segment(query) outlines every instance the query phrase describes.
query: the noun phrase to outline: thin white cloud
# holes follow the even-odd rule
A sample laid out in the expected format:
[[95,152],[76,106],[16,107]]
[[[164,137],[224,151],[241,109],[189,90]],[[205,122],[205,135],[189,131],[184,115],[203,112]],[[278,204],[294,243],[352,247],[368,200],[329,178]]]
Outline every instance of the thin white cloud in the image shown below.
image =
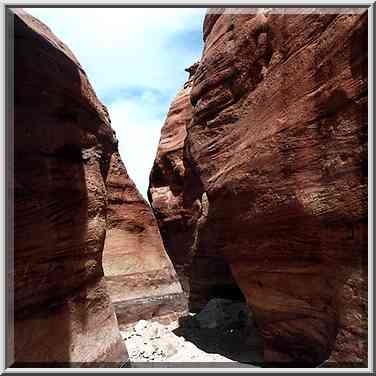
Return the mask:
[[109,108],[113,127],[119,140],[119,150],[124,160],[133,163],[126,163],[127,171],[137,185],[141,193],[142,193],[146,199],[149,173],[153,164],[157,148],[160,135],[160,127],[163,123],[164,119],[159,117],[152,111],[144,111],[144,106],[150,105],[150,100],[142,101],[143,100],[135,101],[129,99],[116,101],[111,104]]
[[[121,8],[117,9],[111,8],[34,8],[26,10],[47,24],[57,36],[61,38],[73,51],[87,72],[90,79],[101,97],[109,90],[117,87],[132,86],[150,86],[154,88],[167,87],[172,88],[177,78],[177,68],[183,71],[187,64],[193,63],[189,57],[176,54],[183,46],[178,45],[166,51],[165,45],[169,38],[177,33],[201,30],[204,10],[196,8],[178,8],[174,9],[150,8]],[[181,40],[182,45],[186,42]]]
[[30,8],[27,11],[48,25],[53,32],[72,50],[85,70],[97,94],[109,109],[113,127],[119,140],[119,149],[130,175],[143,195],[146,197],[149,173],[156,153],[160,132],[169,104],[186,77],[184,69],[199,59],[201,54],[201,34],[203,18],[206,10],[197,8]]

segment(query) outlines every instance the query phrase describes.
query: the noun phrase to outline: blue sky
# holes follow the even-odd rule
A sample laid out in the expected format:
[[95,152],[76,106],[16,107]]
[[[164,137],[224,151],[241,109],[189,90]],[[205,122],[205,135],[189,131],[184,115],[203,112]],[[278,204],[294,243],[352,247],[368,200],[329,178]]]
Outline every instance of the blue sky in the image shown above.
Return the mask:
[[107,107],[110,113],[111,120],[119,141],[119,149],[129,174],[146,199],[149,175],[155,156],[162,126],[170,104],[179,89],[187,79],[187,73],[183,70],[201,58],[202,49],[202,24],[206,9],[194,8],[80,8],[27,8],[26,10],[46,24],[73,52],[86,72],[99,98]]

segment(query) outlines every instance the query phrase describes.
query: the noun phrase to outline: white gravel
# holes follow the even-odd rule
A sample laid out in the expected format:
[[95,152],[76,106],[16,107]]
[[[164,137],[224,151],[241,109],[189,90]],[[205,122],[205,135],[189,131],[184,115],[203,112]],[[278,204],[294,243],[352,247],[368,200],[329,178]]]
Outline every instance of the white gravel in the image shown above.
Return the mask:
[[140,320],[134,327],[122,332],[123,339],[125,340],[131,362],[160,362],[164,361],[171,362],[233,362],[233,361],[220,355],[207,353],[200,349],[192,343],[187,341],[182,337],[175,335],[172,331],[178,327],[178,323],[176,322],[168,325],[164,325],[154,321],[150,321]]
[[[176,335],[173,331],[178,328],[179,324],[177,321],[167,325],[159,323],[155,321],[150,321],[140,320],[133,326],[121,332],[129,353],[131,363],[160,362],[172,362],[186,363],[197,362],[201,363],[214,362],[226,362],[235,365],[243,365],[243,364],[216,353],[209,353],[199,348],[193,343],[187,340],[182,336]],[[193,321],[197,324],[196,330],[204,330],[209,327],[211,331],[221,330],[221,325],[227,324],[231,319],[231,312],[229,313],[227,308],[223,309],[222,301],[211,301],[200,313],[195,316]],[[232,312],[235,312],[237,318],[245,304],[241,303],[241,305],[231,305]],[[194,315],[190,314],[191,318]]]

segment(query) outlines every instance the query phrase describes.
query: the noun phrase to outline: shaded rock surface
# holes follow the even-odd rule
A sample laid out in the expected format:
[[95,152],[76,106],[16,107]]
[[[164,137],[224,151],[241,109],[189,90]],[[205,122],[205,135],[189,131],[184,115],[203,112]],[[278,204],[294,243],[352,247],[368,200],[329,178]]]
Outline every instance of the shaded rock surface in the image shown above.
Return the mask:
[[14,282],[14,360],[18,366],[28,365],[41,366],[107,366],[120,367],[128,361],[128,355],[119,331],[115,314],[107,291],[102,268],[102,252],[106,229],[106,194],[105,183],[112,153],[116,150],[116,142],[106,109],[97,98],[83,70],[71,52],[45,25],[21,10],[13,10],[14,14],[14,196],[14,275],[9,276]]
[[[150,183],[148,193],[148,197],[156,217],[164,244],[177,272],[184,291],[189,299],[189,308],[193,311],[197,311],[203,308],[210,299],[217,297],[244,298],[238,288],[227,263],[221,255],[217,254],[215,249],[207,249],[204,255],[197,251],[200,247],[205,248],[204,236],[197,237],[198,229],[204,227],[207,219],[207,201],[205,195],[201,197],[201,188],[196,179],[190,166],[184,159],[184,144],[192,118],[192,107],[190,98],[194,74],[199,64],[198,62],[185,70],[189,73],[189,78],[172,103],[161,131],[161,135],[156,157],[150,176]],[[210,232],[209,237],[214,236]]]
[[[201,202],[196,198],[195,186],[188,186],[190,170],[183,163],[183,150],[186,132],[192,118],[192,107],[190,101],[190,96],[193,80],[189,78],[172,103],[161,131],[161,135],[156,157],[150,176],[150,183],[148,193],[148,197],[156,217],[162,238],[165,246],[179,276],[184,291],[189,295],[189,273],[192,257],[190,250],[193,243],[196,224],[201,212]],[[187,69],[191,78],[198,63]]]
[[[184,196],[186,187],[192,187],[189,200],[199,208],[194,214],[190,213],[192,239],[185,239],[186,246],[181,248],[182,256],[175,255],[179,249],[165,240],[167,251],[173,254],[172,260],[189,256],[190,270],[186,274],[192,299],[203,304],[208,297],[205,289],[196,289],[198,297],[191,293],[195,284],[210,285],[217,268],[212,260],[217,260],[240,288],[263,335],[265,362],[316,366],[326,361],[327,366],[365,366],[367,359],[367,60],[367,13],[339,14],[312,9],[304,14],[290,14],[266,9],[239,11],[222,9],[207,13],[204,23],[204,51],[190,84],[190,102],[185,100],[191,119],[184,120],[186,127],[185,140],[178,121],[174,122],[185,169],[190,171],[178,185],[184,193],[171,194],[170,171],[166,166],[158,171],[158,155],[151,176],[150,196],[164,239],[172,237],[173,232],[165,223],[163,217],[174,218],[174,210],[180,224],[185,222],[179,216],[183,205],[171,206],[169,212],[165,210],[162,201],[172,202]],[[155,170],[163,184],[155,200]],[[159,156],[164,154],[163,149],[166,137],[162,131]]]
[[108,176],[106,183],[108,198],[107,221],[107,230],[104,248],[103,265],[109,292],[114,305],[119,323],[122,327],[141,319],[150,319],[154,318],[162,321],[175,320],[187,310],[185,297],[175,271],[170,260],[165,251],[156,220],[150,207],[143,198],[128,175],[125,167],[118,153],[114,153],[111,158]]
[[[184,291],[189,294],[189,271],[192,259],[190,252],[194,237],[195,226],[201,210],[201,204],[191,192],[193,187],[186,187],[185,184],[188,180],[189,171],[183,163],[183,153],[184,141],[187,134],[186,130],[192,118],[192,107],[190,101],[190,95],[193,80],[188,80],[178,94],[171,105],[164,125],[161,131],[161,136],[155,161],[150,176],[150,184],[148,192],[148,197],[155,214],[164,244],[179,276]],[[197,64],[187,69],[191,77]],[[195,203],[190,200],[191,196],[195,198]]]

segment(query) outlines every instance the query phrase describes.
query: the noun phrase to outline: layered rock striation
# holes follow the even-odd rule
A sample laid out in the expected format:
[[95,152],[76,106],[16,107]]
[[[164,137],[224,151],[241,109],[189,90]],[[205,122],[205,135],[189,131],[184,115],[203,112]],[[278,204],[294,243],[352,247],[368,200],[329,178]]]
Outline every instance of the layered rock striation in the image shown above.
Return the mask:
[[45,25],[21,10],[13,10],[14,29],[14,276],[14,342],[13,359],[18,366],[107,366],[118,367],[127,364],[128,355],[119,331],[115,314],[107,291],[102,268],[102,254],[106,231],[106,181],[112,156],[116,149],[117,142],[106,109],[97,98],[84,71],[72,53]]
[[[193,176],[194,171],[184,157],[184,143],[191,123],[193,110],[190,98],[194,74],[199,64],[198,62],[185,70],[189,73],[189,78],[172,103],[161,131],[161,135],[156,157],[150,176],[150,183],[148,193],[149,200],[156,216],[164,244],[179,276],[182,285],[189,302],[190,311],[197,311],[203,308],[210,299],[221,297],[244,299],[232,276],[231,272],[227,263],[215,249],[205,247],[204,228],[209,228],[208,237],[212,238],[216,234],[211,233],[210,226],[206,227],[207,215],[207,200],[205,194],[201,198],[202,188],[197,179]],[[200,237],[197,236],[200,228]],[[200,251],[205,248],[205,252]]]
[[189,126],[192,116],[192,106],[190,102],[190,94],[193,81],[192,76],[198,63],[188,68],[189,78],[172,103],[161,131],[161,135],[156,157],[150,176],[150,183],[148,193],[148,197],[157,220],[164,243],[178,274],[185,292],[189,294],[189,270],[192,261],[190,251],[193,241],[196,224],[201,212],[201,202],[196,198],[195,186],[188,186],[190,169],[185,166],[183,159],[183,152],[186,130]]
[[[263,337],[265,358],[268,363],[316,366],[322,363],[339,366],[364,365],[367,360],[367,58],[367,13],[363,10],[353,10],[345,14],[317,9],[294,12],[282,12],[277,9],[215,9],[206,14],[203,29],[205,43],[202,58],[190,83],[190,104],[186,94],[185,107],[179,107],[179,96],[172,106],[162,134],[159,151],[151,175],[150,199],[158,220],[167,250],[174,261],[189,257],[190,269],[186,276],[190,289],[205,274],[208,286],[216,274],[215,255],[227,268],[227,274],[234,278],[252,311]],[[178,173],[163,161],[169,154],[163,151],[175,136],[179,163],[189,175]],[[180,256],[178,246],[173,243],[173,231],[179,232],[183,239]],[[200,297],[190,296],[196,301],[208,299],[204,288]],[[192,223],[188,234],[179,229],[187,222]],[[174,114],[186,113],[182,120],[174,121]],[[185,207],[182,198],[189,195],[190,206]],[[176,186],[172,182],[176,176],[184,176]],[[184,208],[188,219],[180,214]]]
[[118,153],[114,153],[111,158],[108,176],[106,183],[108,199],[107,220],[107,233],[104,247],[103,264],[106,280],[111,298],[114,305],[119,324],[122,328],[139,320],[155,319],[164,322],[175,320],[187,311],[186,299],[172,264],[165,251],[156,220],[150,207],[143,198],[128,175],[125,167]]

